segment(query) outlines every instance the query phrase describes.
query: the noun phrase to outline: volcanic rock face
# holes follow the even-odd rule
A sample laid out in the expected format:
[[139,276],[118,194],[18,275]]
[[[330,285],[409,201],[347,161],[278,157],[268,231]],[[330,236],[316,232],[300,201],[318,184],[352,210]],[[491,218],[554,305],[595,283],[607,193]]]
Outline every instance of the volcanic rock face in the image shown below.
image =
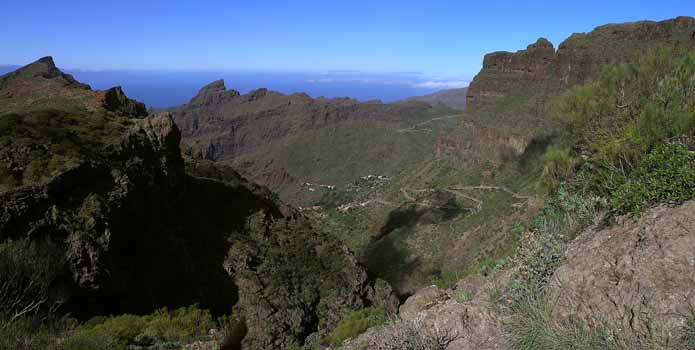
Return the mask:
[[[245,338],[236,340],[249,349],[283,349],[302,342],[311,333],[334,326],[345,312],[378,302],[372,283],[351,254],[340,243],[313,229],[310,222],[276,199],[268,190],[248,182],[231,169],[201,160],[185,162],[181,155],[179,130],[169,114],[130,119],[143,113],[142,104],[131,103],[118,87],[107,92],[106,106],[117,106],[108,112],[99,102],[104,94],[70,83],[62,74],[24,74],[35,70],[37,63],[10,75],[12,92],[21,92],[23,98],[9,97],[0,100],[0,112],[7,105],[22,112],[0,113],[0,118],[8,127],[0,130],[0,140],[5,147],[0,154],[0,212],[0,248],[0,256],[19,242],[28,242],[27,247],[37,255],[49,250],[57,252],[53,263],[54,273],[41,282],[50,297],[39,305],[35,312],[47,312],[54,307],[82,318],[127,312],[144,313],[163,306],[176,307],[197,303],[220,314],[229,314],[232,308],[247,330]],[[40,112],[25,108],[35,99],[31,92],[38,91],[50,84],[57,95],[64,96],[80,88],[80,100],[46,100],[57,108],[67,101],[72,112],[66,113],[54,109]],[[40,159],[16,159],[25,155],[60,160],[64,163],[45,178],[29,177],[26,169]],[[22,138],[14,130],[52,135],[70,135],[72,148],[60,150],[69,156],[54,153],[51,138]],[[7,291],[0,290],[0,308],[7,307],[2,302]],[[22,182],[5,185],[17,175]],[[6,174],[17,167],[20,175]],[[5,275],[0,264],[0,285]]]
[[115,87],[105,91],[103,104],[104,108],[108,110],[122,115],[134,117],[141,117],[147,115],[147,110],[144,103],[129,99],[122,90],[121,87]]
[[482,70],[475,78],[468,91],[468,104],[473,110],[488,108],[496,103],[500,98],[514,96],[543,96],[556,94],[563,89],[578,84],[587,82],[595,78],[606,64],[635,61],[646,50],[660,46],[695,46],[695,39],[692,35],[695,30],[695,19],[686,16],[661,22],[649,21],[601,26],[586,34],[574,34],[562,43],[556,52],[550,42],[542,38],[524,50],[515,53],[507,52],[496,52],[485,56]]
[[468,92],[469,102],[474,105],[480,97],[491,97],[504,96],[525,84],[539,84],[545,82],[551,73],[551,64],[555,56],[555,50],[551,43],[544,38],[540,38],[535,44],[529,45],[527,49],[515,53],[505,52],[498,52],[486,55],[483,64],[483,71],[475,79]]
[[285,137],[330,126],[345,121],[364,119],[387,122],[396,120],[418,109],[430,108],[427,104],[419,102],[411,102],[396,104],[385,104],[378,102],[359,103],[355,100],[346,98],[328,99],[314,99],[303,93],[287,95],[265,89],[258,89],[242,96],[236,90],[226,90],[223,80],[218,80],[202,88],[196,96],[187,104],[171,110],[174,119],[182,131],[185,144],[184,151],[193,156],[211,160],[231,160],[238,156],[252,151],[258,147]]

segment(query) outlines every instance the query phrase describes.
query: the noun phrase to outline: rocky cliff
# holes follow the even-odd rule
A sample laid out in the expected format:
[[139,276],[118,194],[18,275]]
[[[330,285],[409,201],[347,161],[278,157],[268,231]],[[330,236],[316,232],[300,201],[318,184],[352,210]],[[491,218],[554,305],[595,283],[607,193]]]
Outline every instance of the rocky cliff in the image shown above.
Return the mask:
[[326,99],[324,98],[314,99],[303,93],[287,95],[265,89],[259,89],[243,95],[234,90],[227,90],[222,79],[204,86],[189,103],[171,110],[175,121],[182,131],[186,147],[185,151],[192,155],[211,160],[231,160],[245,154],[252,152],[262,146],[292,136],[332,126],[342,122],[359,120],[388,123],[400,122],[417,112],[431,108],[428,104],[414,101],[395,104],[384,104],[377,101],[361,103],[353,99],[345,98]]
[[[0,295],[0,311],[20,314],[69,313],[84,318],[102,314],[150,312],[160,306],[174,307],[196,303],[220,315],[232,312],[246,330],[237,343],[253,349],[283,349],[302,342],[310,333],[333,327],[346,311],[378,302],[366,273],[355,261],[350,252],[334,240],[314,230],[310,222],[277,200],[268,190],[248,182],[231,169],[202,161],[184,161],[179,147],[180,133],[169,114],[132,118],[143,114],[142,105],[127,98],[118,88],[104,92],[93,91],[58,71],[50,60],[44,59],[1,78],[0,105],[13,112],[0,114],[0,282]],[[38,111],[34,102],[42,100],[51,108]],[[41,95],[50,87],[52,96]],[[55,95],[69,99],[50,99]],[[46,262],[38,265],[33,260]]]
[[528,46],[526,50],[515,52],[495,52],[485,56],[482,69],[472,82],[468,91],[468,106],[474,111],[491,110],[499,114],[506,113],[542,114],[547,97],[555,95],[568,87],[590,81],[596,78],[606,64],[632,62],[649,50],[661,46],[676,46],[691,47],[695,46],[695,19],[690,17],[680,17],[660,22],[647,21],[619,24],[612,24],[601,26],[588,33],[574,34],[560,44],[557,51],[549,41],[543,38]]

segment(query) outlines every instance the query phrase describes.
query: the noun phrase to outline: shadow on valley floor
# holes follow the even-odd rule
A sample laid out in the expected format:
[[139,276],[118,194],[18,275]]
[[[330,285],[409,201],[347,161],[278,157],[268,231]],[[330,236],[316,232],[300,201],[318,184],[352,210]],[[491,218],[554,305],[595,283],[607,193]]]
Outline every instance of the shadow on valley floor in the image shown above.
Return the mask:
[[414,203],[405,204],[389,213],[386,223],[379,229],[379,235],[374,238],[374,241],[378,241],[398,229],[413,228],[419,223],[426,224],[434,224],[451,220],[468,211],[456,201],[456,196],[452,193],[440,190],[436,190],[427,198],[421,201]]
[[454,194],[438,190],[430,193],[424,198],[415,203],[408,203],[390,212],[385,223],[364,251],[360,260],[368,269],[373,274],[388,281],[401,297],[413,291],[412,281],[428,279],[430,269],[424,264],[419,255],[421,253],[410,248],[404,243],[407,238],[417,233],[416,228],[419,224],[428,225],[438,224],[452,220],[469,211],[458,203]]
[[376,276],[385,280],[389,283],[402,300],[406,297],[413,291],[407,290],[405,280],[409,277],[422,270],[423,266],[420,257],[415,256],[400,243],[400,240],[388,236],[383,239],[370,244],[365,250],[360,259],[363,264],[367,266],[368,271]]

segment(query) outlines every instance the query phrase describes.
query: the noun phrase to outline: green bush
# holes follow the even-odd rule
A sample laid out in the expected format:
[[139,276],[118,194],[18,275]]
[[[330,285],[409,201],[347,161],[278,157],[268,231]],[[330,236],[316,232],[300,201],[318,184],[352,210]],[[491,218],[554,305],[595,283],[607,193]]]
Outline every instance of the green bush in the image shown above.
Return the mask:
[[177,349],[184,344],[199,340],[208,339],[208,331],[218,326],[208,311],[199,309],[196,305],[180,308],[172,311],[161,309],[150,315],[143,316],[129,315],[122,315],[105,318],[101,317],[86,323],[78,327],[65,342],[65,348],[69,350],[85,350],[89,349],[98,350],[116,350],[125,349],[132,345],[143,346],[154,346],[164,347],[171,346]]
[[386,312],[381,308],[364,308],[350,313],[342,319],[336,328],[325,337],[324,342],[334,346],[342,344],[345,340],[353,338],[361,334],[369,328],[384,324],[386,321]]
[[638,168],[628,174],[626,181],[615,190],[610,199],[610,205],[616,212],[639,214],[651,205],[662,202],[679,204],[695,196],[695,156],[688,151],[687,147],[681,144],[669,144],[667,145],[658,145],[643,159]]
[[625,169],[637,165],[642,156],[654,146],[671,138],[686,135],[692,135],[695,131],[695,104],[692,100],[695,96],[695,84],[692,78],[695,74],[695,52],[684,53],[676,49],[659,49],[643,58],[638,64],[610,66],[606,68],[598,80],[590,84],[572,89],[555,103],[556,111],[567,124],[569,130],[580,148],[590,152],[593,159],[605,166]]
[[496,259],[486,258],[481,261],[478,264],[477,272],[482,276],[489,276],[493,275],[503,267],[505,266],[506,260],[505,258]]
[[651,205],[663,202],[681,202],[693,197],[692,185],[693,167],[688,165],[687,146],[664,146],[678,140],[692,142],[695,131],[695,52],[663,48],[643,57],[637,64],[608,66],[596,82],[572,89],[555,101],[555,111],[566,124],[569,135],[565,140],[583,160],[573,179],[571,156],[567,149],[550,147],[546,153],[544,179],[551,189],[563,181],[570,180],[577,192],[587,191],[605,198],[609,199],[610,208],[617,212],[638,214]]
[[543,158],[543,171],[542,176],[544,185],[551,191],[557,190],[562,182],[566,180],[572,173],[573,169],[573,162],[571,157],[569,148],[555,145],[550,145],[546,151]]

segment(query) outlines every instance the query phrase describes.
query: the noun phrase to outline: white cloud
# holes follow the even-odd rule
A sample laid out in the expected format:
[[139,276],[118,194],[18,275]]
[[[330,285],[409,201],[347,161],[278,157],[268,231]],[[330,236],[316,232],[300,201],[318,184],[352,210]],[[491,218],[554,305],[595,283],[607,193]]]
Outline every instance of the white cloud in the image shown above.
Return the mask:
[[444,81],[434,80],[427,81],[419,82],[412,85],[415,87],[421,88],[444,89],[461,88],[469,86],[469,81],[461,80]]
[[330,83],[334,82],[334,79],[330,78],[321,78],[319,79],[312,79],[306,80],[306,82],[311,83]]
[[390,74],[386,73],[382,74],[364,73],[324,73],[318,76],[310,77],[304,81],[308,83],[316,84],[321,83],[351,83],[381,85],[397,85],[408,86],[420,89],[435,89],[439,90],[443,89],[460,88],[465,87],[469,85],[469,81],[463,79],[451,77],[433,76],[397,74],[395,73]]

